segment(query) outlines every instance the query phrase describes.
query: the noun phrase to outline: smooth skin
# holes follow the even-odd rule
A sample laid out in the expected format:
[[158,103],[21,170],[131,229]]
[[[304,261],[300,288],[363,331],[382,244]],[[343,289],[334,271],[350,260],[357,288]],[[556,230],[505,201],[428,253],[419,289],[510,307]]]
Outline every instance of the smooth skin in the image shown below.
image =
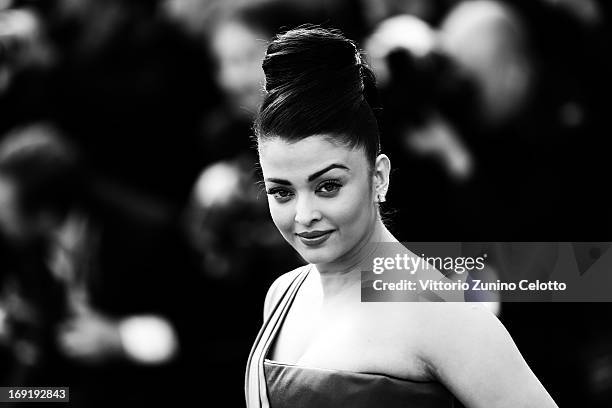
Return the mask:
[[[373,165],[369,164],[363,149],[347,147],[334,141],[330,135],[315,135],[290,144],[279,138],[270,138],[260,142],[259,155],[272,219],[284,238],[306,261],[314,266],[299,290],[273,346],[270,357],[275,361],[303,366],[384,374],[408,380],[442,382],[467,408],[535,407],[544,408],[557,406],[528,366],[506,330],[496,317],[480,304],[462,303],[361,303],[360,298],[360,263],[372,256],[371,249],[381,242],[398,242],[383,224],[378,211],[378,198],[386,193],[389,186],[390,162],[386,155],[379,155]],[[292,276],[286,273],[272,285],[266,298],[264,314],[268,315],[279,293],[276,289]],[[313,245],[298,235],[310,232],[329,235],[321,244]]]

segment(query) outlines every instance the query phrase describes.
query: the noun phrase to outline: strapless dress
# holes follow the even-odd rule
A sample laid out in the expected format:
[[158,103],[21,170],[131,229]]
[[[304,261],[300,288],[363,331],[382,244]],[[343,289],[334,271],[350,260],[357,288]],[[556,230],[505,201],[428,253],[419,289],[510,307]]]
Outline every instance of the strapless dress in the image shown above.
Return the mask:
[[248,408],[327,408],[336,407],[359,408],[449,408],[461,406],[454,397],[441,383],[433,381],[429,382],[412,381],[394,377],[379,373],[365,373],[294,365],[273,361],[266,358],[276,335],[302,282],[308,273],[310,267],[306,266],[290,273],[295,275],[284,288],[280,289],[282,294],[261,329],[253,347],[248,361],[245,382],[245,390]]

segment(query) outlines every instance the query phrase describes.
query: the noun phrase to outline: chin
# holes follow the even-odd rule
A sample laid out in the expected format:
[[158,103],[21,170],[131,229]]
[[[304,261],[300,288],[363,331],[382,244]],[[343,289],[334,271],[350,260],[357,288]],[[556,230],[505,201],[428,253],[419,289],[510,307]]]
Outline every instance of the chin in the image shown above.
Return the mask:
[[323,247],[319,248],[305,248],[299,244],[296,244],[300,246],[295,248],[303,259],[307,262],[311,264],[325,264],[333,262],[339,258],[339,252],[331,248],[327,248]]

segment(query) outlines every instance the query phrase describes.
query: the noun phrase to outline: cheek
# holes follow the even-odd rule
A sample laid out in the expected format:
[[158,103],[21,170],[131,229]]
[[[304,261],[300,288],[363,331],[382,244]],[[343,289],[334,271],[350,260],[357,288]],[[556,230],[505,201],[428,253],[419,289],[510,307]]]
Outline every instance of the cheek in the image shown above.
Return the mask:
[[346,232],[350,232],[359,230],[363,228],[364,224],[368,224],[373,213],[373,208],[370,202],[370,194],[366,187],[357,189],[352,189],[348,191],[333,204],[333,208],[328,208],[326,214],[335,224]]
[[270,214],[274,224],[280,232],[284,235],[290,234],[293,227],[294,218],[290,202],[280,206],[273,198],[269,198],[268,202]]

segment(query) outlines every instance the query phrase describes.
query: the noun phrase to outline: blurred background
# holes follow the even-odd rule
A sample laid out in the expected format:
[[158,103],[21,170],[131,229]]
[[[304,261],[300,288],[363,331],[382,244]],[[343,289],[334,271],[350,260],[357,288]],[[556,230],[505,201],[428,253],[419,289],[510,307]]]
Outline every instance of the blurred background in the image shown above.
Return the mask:
[[[71,407],[172,404],[194,400],[221,401],[225,407],[243,407],[243,375],[249,350],[261,324],[265,292],[276,276],[302,264],[269,220],[266,198],[259,186],[251,124],[263,92],[261,62],[268,41],[279,31],[307,22],[340,29],[363,48],[377,76],[384,109],[381,122],[382,146],[394,165],[386,210],[389,227],[401,241],[612,241],[611,200],[606,187],[611,168],[610,152],[611,40],[610,4],[602,0],[273,0],[0,0],[0,385],[70,386]],[[499,314],[528,362],[560,406],[612,407],[612,332],[610,303],[559,303],[555,304],[503,304]],[[599,246],[586,244],[580,248],[591,263],[603,255]],[[540,268],[538,261],[523,263],[521,268]],[[500,272],[513,259],[501,256]]]

